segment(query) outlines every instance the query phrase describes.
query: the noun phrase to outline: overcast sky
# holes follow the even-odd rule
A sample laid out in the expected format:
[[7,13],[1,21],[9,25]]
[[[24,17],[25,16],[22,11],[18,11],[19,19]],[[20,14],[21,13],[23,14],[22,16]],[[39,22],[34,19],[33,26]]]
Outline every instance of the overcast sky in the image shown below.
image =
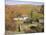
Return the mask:
[[43,2],[38,2],[26,1],[22,1],[10,0],[6,0],[6,4],[8,5],[12,5],[21,4],[27,4],[38,5],[43,5]]

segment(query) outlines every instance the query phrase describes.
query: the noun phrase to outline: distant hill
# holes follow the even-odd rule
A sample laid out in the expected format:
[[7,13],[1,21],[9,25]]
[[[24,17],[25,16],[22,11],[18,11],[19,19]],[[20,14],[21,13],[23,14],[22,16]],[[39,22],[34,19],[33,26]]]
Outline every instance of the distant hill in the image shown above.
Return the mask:
[[26,14],[32,11],[32,10],[36,12],[40,12],[40,10],[41,6],[31,5],[26,5],[28,4],[24,5],[25,4],[21,5],[6,5],[6,13],[7,11],[10,12],[8,11],[13,12],[11,11],[16,12],[18,12],[22,14]]

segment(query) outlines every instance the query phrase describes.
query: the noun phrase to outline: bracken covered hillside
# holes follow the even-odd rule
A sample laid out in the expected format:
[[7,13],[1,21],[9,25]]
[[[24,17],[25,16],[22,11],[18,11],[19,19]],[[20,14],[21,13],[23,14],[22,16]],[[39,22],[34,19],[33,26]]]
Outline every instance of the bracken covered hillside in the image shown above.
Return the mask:
[[[28,15],[32,12],[30,11],[39,12],[40,13],[41,6],[35,5],[31,5],[27,4],[29,5],[25,4],[27,5],[6,5],[5,8],[6,12],[5,10],[5,16],[6,20],[5,18],[6,24],[7,28],[6,26],[7,29],[13,28],[11,30],[15,31],[13,30],[15,30],[15,26],[17,25],[13,24],[14,22],[13,18],[18,14],[21,15]],[[8,26],[9,24],[9,28]]]

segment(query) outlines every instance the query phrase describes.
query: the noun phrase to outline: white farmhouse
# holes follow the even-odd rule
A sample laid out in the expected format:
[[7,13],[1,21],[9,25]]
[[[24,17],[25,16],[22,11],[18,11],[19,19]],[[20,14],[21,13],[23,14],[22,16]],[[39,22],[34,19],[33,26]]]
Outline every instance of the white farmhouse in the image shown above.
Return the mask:
[[16,17],[12,19],[14,20],[18,20],[23,21],[27,19],[28,18],[30,17],[23,15],[20,17]]

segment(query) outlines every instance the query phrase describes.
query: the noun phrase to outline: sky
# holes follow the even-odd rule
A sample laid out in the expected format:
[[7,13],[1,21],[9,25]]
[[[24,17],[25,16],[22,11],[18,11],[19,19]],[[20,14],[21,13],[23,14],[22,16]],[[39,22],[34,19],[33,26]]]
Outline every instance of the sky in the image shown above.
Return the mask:
[[43,5],[43,2],[37,2],[27,1],[23,1],[11,0],[6,0],[6,4],[8,5],[12,5],[21,4],[27,4],[38,5]]

